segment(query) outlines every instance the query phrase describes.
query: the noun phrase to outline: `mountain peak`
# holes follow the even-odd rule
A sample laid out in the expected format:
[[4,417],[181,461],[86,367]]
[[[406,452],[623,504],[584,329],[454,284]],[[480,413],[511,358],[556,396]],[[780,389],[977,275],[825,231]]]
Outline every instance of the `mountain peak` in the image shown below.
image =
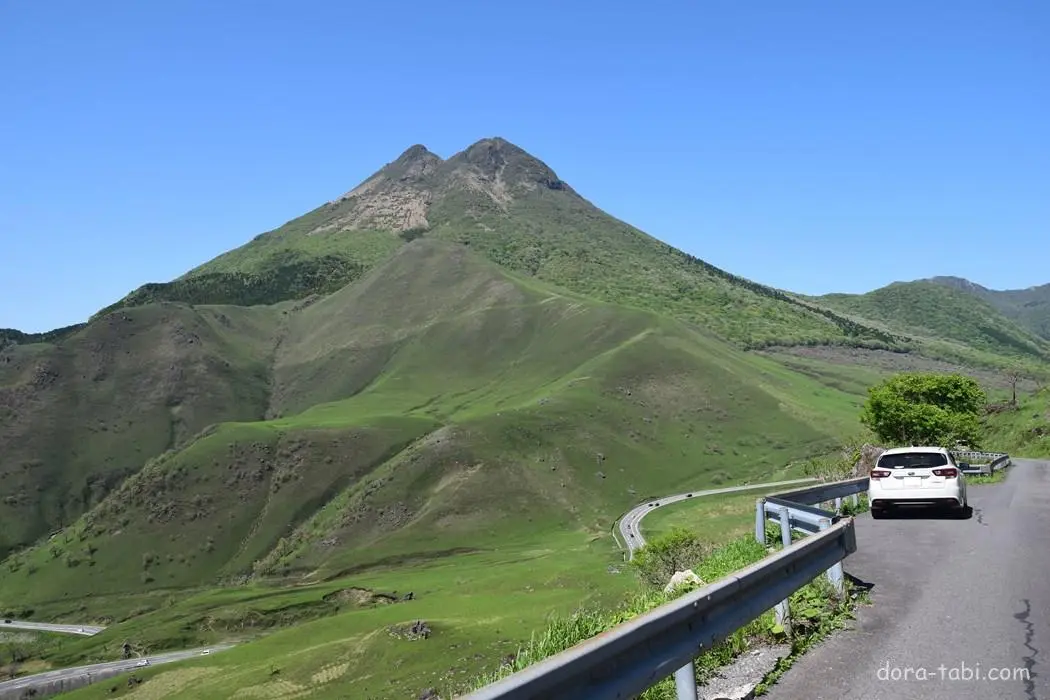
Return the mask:
[[428,150],[423,144],[415,144],[407,149],[394,161],[385,167],[391,168],[398,166],[405,168],[419,170],[432,169],[443,162],[441,158]]
[[[518,146],[500,137],[487,137],[476,142],[447,160],[443,160],[421,144],[412,145],[395,160],[387,164],[359,185],[326,205],[330,211],[325,223],[313,230],[315,234],[338,230],[379,230],[400,232],[430,228],[431,209],[451,196],[459,202],[451,214],[475,212],[492,208],[505,213],[512,202],[550,190],[558,191],[558,196],[579,197],[550,167]],[[462,205],[464,193],[469,203]]]
[[990,291],[980,285],[963,278],[955,276],[936,276],[927,279],[926,281],[964,291],[977,293]]
[[575,194],[569,186],[559,178],[553,169],[518,146],[500,137],[490,137],[479,140],[447,161],[454,173],[466,174],[469,181],[476,185],[478,179],[487,184],[489,196],[498,203],[505,203],[519,196],[538,189],[560,190]]

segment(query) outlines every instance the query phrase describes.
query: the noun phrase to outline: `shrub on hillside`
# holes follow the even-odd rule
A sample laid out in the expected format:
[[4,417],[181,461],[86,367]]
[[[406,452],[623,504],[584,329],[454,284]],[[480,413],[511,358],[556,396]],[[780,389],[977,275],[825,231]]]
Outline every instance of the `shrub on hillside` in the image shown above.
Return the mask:
[[869,389],[869,395],[861,414],[861,421],[883,441],[899,445],[936,445],[953,448],[956,443],[963,442],[974,448],[979,447],[981,430],[979,416],[987,401],[986,394],[977,382],[971,378],[957,374],[902,373],[894,376]]
[[845,441],[835,452],[805,460],[802,464],[802,472],[806,475],[825,481],[836,481],[869,475],[871,469],[885,448],[872,443],[874,436],[858,436]]
[[676,572],[696,567],[709,552],[709,548],[692,532],[683,528],[675,528],[666,534],[649,541],[642,549],[637,552],[631,561],[631,565],[644,581],[652,586],[663,588]]

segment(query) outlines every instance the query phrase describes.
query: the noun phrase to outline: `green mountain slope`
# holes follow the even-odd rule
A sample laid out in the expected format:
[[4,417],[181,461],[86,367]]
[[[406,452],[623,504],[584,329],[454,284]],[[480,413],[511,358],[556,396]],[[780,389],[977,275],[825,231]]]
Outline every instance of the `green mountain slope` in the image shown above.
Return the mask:
[[1011,406],[1005,402],[984,418],[984,422],[989,444],[994,444],[998,450],[1005,451],[1012,455],[1034,459],[1050,459],[1050,390],[1044,386],[1026,396],[1020,395],[1017,406]]
[[[265,421],[220,423],[175,451],[156,458],[59,536],[9,559],[0,581],[0,605],[61,598],[79,591],[100,594],[188,586],[254,574],[315,578],[497,545],[505,538],[577,530],[603,533],[617,515],[640,498],[685,486],[744,480],[771,472],[788,461],[819,450],[853,426],[859,397],[836,391],[764,359],[744,353],[681,323],[647,312],[591,301],[506,272],[460,245],[420,239],[354,284],[316,303],[282,311]],[[200,306],[192,313],[211,318],[220,312]],[[139,313],[174,307],[150,305]]]
[[198,432],[217,421],[262,419],[268,403],[270,359],[279,312],[271,308],[248,309],[228,307],[192,310],[180,305],[165,304],[128,309],[67,332],[37,336],[9,336],[18,341],[0,349],[0,555],[73,520],[99,501],[124,478],[138,471],[146,460],[186,444]]
[[809,342],[833,342],[886,348],[906,341],[773,289],[739,278],[675,249],[606,214],[578,194],[549,167],[512,144],[498,138],[482,140],[445,161],[417,145],[346,194],[195,269],[173,282],[147,285],[106,310],[160,300],[206,303],[258,304],[328,293],[354,280],[407,241],[420,236],[463,243],[510,270],[602,300],[665,312],[748,347]]
[[982,299],[1001,313],[1044,339],[1050,339],[1050,284],[1015,290],[991,290],[959,277],[934,277],[927,281],[960,290]]
[[942,340],[957,346],[969,346],[987,354],[1038,362],[1050,362],[1050,342],[1007,318],[990,304],[964,291],[928,281],[893,284],[862,295],[832,294],[817,298],[819,302],[844,314],[883,324],[887,327],[927,339]]

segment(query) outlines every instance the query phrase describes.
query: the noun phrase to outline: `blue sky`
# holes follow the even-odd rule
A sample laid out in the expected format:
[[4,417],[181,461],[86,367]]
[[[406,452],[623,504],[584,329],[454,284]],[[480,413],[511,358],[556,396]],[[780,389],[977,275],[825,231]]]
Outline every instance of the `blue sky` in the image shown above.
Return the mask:
[[0,90],[0,326],[37,331],[81,321],[144,282],[165,281],[344,192],[416,142],[445,157],[486,136],[503,136],[545,161],[593,203],[652,234],[723,268],[765,283],[806,293],[861,292],[898,280],[953,273],[997,289],[1050,283],[1050,3],[1041,0],[825,2],[468,2],[204,1],[14,0],[0,4]]

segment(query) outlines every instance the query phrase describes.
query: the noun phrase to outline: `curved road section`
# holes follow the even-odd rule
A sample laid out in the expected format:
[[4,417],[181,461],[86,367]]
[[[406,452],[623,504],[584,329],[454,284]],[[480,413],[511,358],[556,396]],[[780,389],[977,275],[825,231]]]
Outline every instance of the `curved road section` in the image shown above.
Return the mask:
[[803,483],[818,481],[818,479],[811,477],[782,481],[686,492],[657,499],[652,499],[635,507],[623,516],[618,525],[621,537],[627,547],[627,561],[632,559],[636,551],[644,547],[645,541],[640,528],[642,519],[649,513],[658,508],[662,507],[688,499],[753,490],[774,488]]
[[223,644],[215,646],[160,654],[153,656],[95,664],[55,670],[2,682],[0,682],[0,697],[19,697],[16,691],[39,688],[63,681],[71,681],[80,677],[88,677],[87,684],[139,668],[180,661],[221,651],[234,646],[230,644]]
[[11,629],[14,630],[26,630],[47,632],[88,636],[92,636],[99,633],[106,627],[86,625],[70,625],[39,623],[25,621],[7,620],[0,620],[0,631]]

